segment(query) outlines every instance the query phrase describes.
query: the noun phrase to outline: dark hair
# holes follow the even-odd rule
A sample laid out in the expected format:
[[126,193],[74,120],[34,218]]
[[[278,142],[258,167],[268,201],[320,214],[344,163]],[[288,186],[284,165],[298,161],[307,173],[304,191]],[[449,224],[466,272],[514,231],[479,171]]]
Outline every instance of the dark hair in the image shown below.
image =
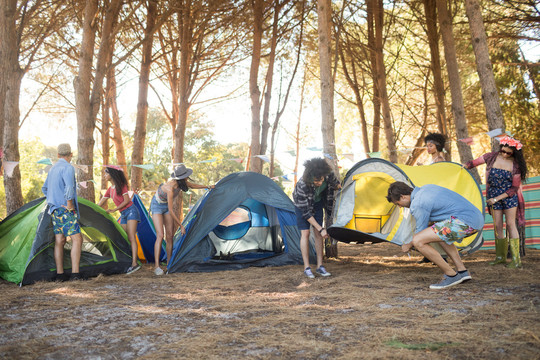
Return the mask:
[[127,179],[123,171],[114,169],[114,168],[107,167],[105,170],[110,176],[115,186],[117,195],[122,197],[122,189],[124,185],[128,185]]
[[321,158],[314,158],[304,162],[305,169],[302,178],[305,183],[313,183],[314,179],[317,179],[329,175],[332,171],[330,166],[325,159]]
[[508,145],[502,144],[500,144],[500,151],[504,146],[513,150],[513,154],[514,160],[518,165],[521,175],[521,180],[524,181],[526,180],[528,173],[528,168],[521,149],[520,150],[516,149],[516,147]]
[[186,180],[190,178],[183,178],[185,179],[176,180],[179,188],[184,192],[187,192],[189,189]]
[[435,144],[437,151],[442,152],[444,148],[446,140],[446,136],[442,134],[438,133],[429,133],[424,139],[425,143],[429,142],[433,142]]
[[403,182],[398,181],[393,183],[392,183],[388,189],[388,193],[386,197],[388,202],[392,202],[399,201],[402,195],[410,195],[414,189],[407,184]]

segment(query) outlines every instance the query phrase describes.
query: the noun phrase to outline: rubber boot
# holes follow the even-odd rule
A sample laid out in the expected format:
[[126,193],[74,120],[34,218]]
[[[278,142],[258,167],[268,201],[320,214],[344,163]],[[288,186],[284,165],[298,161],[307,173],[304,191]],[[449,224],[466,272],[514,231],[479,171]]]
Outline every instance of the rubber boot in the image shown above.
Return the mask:
[[508,242],[506,238],[496,238],[495,240],[496,252],[496,257],[494,261],[488,263],[491,265],[504,264],[506,264],[506,262],[508,251]]
[[512,254],[512,262],[511,262],[506,266],[509,268],[518,268],[522,267],[522,265],[520,257],[520,239],[518,238],[511,238],[510,240],[509,238],[511,252]]

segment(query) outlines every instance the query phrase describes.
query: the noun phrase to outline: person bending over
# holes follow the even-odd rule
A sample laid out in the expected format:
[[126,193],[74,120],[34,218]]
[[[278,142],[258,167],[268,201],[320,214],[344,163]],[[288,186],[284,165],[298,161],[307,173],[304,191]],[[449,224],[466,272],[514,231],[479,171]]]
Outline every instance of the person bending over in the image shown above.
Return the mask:
[[[465,238],[475,233],[484,227],[484,218],[482,212],[458,193],[437,185],[430,184],[414,188],[403,182],[398,181],[390,185],[387,196],[388,201],[398,206],[409,208],[416,221],[415,233],[411,241],[402,245],[402,252],[409,252],[413,246],[426,257],[440,268],[444,273],[443,281],[430,285],[430,289],[441,289],[456,285],[464,281],[471,280],[471,276],[465,267],[458,252],[455,242],[459,243]],[[431,243],[439,243],[454,263],[456,270],[444,260],[439,252],[429,245]]]

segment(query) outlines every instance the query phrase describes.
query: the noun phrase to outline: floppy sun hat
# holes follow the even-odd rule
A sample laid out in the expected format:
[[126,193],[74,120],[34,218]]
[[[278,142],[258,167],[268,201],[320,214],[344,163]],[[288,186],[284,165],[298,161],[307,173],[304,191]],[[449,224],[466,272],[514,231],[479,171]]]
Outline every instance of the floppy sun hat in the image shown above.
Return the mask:
[[171,179],[178,180],[184,179],[189,177],[193,172],[193,170],[189,168],[186,168],[186,166],[182,164],[182,165],[177,166],[171,174]]

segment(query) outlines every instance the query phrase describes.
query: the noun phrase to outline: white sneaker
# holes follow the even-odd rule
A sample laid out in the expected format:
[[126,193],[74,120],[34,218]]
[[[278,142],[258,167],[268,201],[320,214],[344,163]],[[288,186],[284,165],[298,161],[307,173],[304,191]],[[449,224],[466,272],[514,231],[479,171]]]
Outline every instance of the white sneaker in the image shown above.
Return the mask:
[[157,267],[156,269],[155,267],[154,274],[158,276],[164,275],[164,271],[159,267]]

